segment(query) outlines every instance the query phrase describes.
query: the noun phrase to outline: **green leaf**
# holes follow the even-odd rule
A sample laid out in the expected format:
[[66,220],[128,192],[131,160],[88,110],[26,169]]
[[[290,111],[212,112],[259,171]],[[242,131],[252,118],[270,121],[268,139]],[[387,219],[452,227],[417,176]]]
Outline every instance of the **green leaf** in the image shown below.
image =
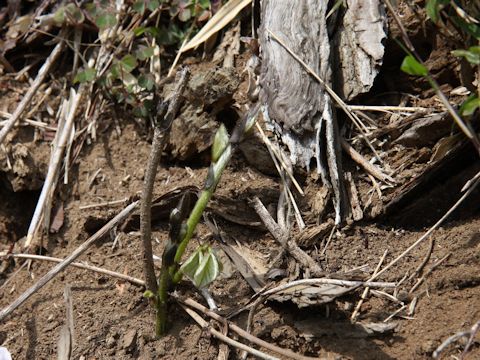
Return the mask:
[[191,19],[192,15],[192,13],[191,9],[187,7],[188,8],[181,9],[178,15],[178,19],[183,22],[186,22]]
[[428,0],[426,4],[426,12],[429,18],[435,23],[437,23],[439,19],[439,13],[441,9],[444,5],[448,4],[449,0]]
[[54,13],[53,19],[56,24],[60,25],[64,23],[65,19],[65,8],[66,7],[62,6]]
[[415,59],[412,55],[407,55],[404,59],[401,65],[401,70],[406,73],[410,75],[422,76],[426,76],[428,73],[428,71],[426,67]]
[[471,63],[471,64],[478,65],[480,64],[480,46],[473,46],[466,50],[456,50],[452,51],[452,54],[459,57],[464,57],[467,61]]
[[77,73],[73,81],[75,83],[81,83],[90,82],[94,80],[95,80],[96,74],[96,69],[92,68],[86,68],[86,69]]
[[229,139],[228,133],[224,125],[225,124],[221,124],[215,135],[215,136],[212,147],[212,162],[217,162],[220,157],[228,145]]
[[153,12],[154,11],[161,6],[160,5],[160,4],[158,0],[151,0],[153,1],[148,1],[147,6],[149,10]]
[[154,47],[139,46],[138,50],[135,52],[137,59],[143,61],[153,56],[154,52]]
[[460,114],[463,116],[471,116],[480,106],[480,98],[476,95],[471,95],[461,106],[459,110]]
[[181,41],[182,41],[185,36],[185,34],[179,26],[173,22],[171,22],[168,27],[169,28],[162,27],[162,28],[157,38],[159,44],[164,45],[173,45]]
[[480,26],[477,25],[473,23],[469,23],[459,17],[453,16],[452,15],[451,20],[466,33],[469,34],[474,37],[478,40],[480,40]]
[[155,37],[159,35],[160,32],[158,28],[154,27],[140,27],[133,29],[133,31],[136,36],[139,36],[145,33],[147,33]]
[[203,252],[201,248],[198,248],[182,265],[179,270],[190,279],[194,282],[194,277],[197,270],[198,270],[199,266],[203,259]]
[[99,28],[103,30],[104,29],[115,26],[117,24],[117,20],[115,15],[110,13],[104,12],[95,18],[95,23]]
[[138,85],[144,89],[151,91],[154,87],[154,80],[152,75],[150,74],[146,74],[148,75],[140,75],[138,79]]
[[120,64],[122,68],[122,70],[128,73],[129,73],[135,69],[137,65],[137,61],[135,57],[133,55],[129,54],[127,54],[120,60]]
[[139,0],[141,1],[137,1],[133,4],[132,9],[136,12],[142,15],[144,14],[146,8],[145,3],[146,2]]
[[211,3],[211,1],[209,0],[198,0],[198,3],[202,9],[206,10],[210,9]]
[[148,299],[156,297],[155,296],[155,294],[150,290],[146,290],[143,295],[144,297]]
[[220,269],[218,261],[210,247],[201,261],[195,274],[193,279],[195,286],[199,288],[203,288],[207,286],[217,278],[220,272]]
[[88,13],[92,18],[96,18],[99,14],[99,8],[96,4],[92,3],[87,3],[86,5],[85,3],[85,8]]
[[85,18],[83,12],[73,3],[69,3],[71,4],[66,5],[65,10],[66,14],[69,18],[72,21],[76,24],[80,24],[84,22]]

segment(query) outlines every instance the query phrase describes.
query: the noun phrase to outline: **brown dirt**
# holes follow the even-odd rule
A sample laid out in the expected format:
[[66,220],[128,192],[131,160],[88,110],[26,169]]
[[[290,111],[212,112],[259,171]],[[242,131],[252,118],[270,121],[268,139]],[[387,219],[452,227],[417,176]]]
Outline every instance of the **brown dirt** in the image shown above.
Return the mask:
[[[253,334],[263,339],[302,354],[330,359],[428,359],[440,343],[456,332],[468,329],[480,318],[480,218],[477,192],[433,235],[434,247],[426,271],[439,259],[450,254],[412,294],[408,293],[418,278],[405,282],[397,296],[408,308],[415,298],[418,303],[413,313],[400,312],[393,320],[397,325],[393,333],[364,338],[354,335],[349,319],[361,295],[361,291],[355,291],[328,304],[299,308],[290,302],[269,301],[258,307],[253,320]],[[220,342],[198,327],[179,305],[172,302],[169,316],[173,326],[163,339],[154,338],[154,310],[143,296],[143,289],[99,274],[69,267],[11,315],[0,327],[0,345],[8,348],[14,359],[48,359],[56,357],[58,336],[66,318],[63,296],[65,285],[72,286],[75,327],[74,359],[217,359]],[[364,279],[370,275],[384,252],[389,251],[384,263],[391,261],[422,235],[458,198],[460,189],[479,169],[471,149],[464,148],[448,163],[400,200],[398,195],[423,173],[433,152],[434,143],[405,147],[391,144],[402,132],[394,127],[394,131],[381,135],[386,164],[397,170],[397,187],[382,189],[384,198],[379,199],[364,172],[347,159],[345,168],[352,173],[366,218],[336,231],[332,241],[322,255],[329,231],[314,241],[310,239],[300,244],[329,273],[339,273],[367,265],[366,272],[355,272],[355,278]],[[111,114],[104,114],[95,143],[84,146],[70,171],[70,185],[61,187],[55,201],[55,208],[64,210],[65,218],[59,232],[44,237],[44,249],[49,256],[66,257],[102,225],[120,211],[128,202],[83,209],[87,205],[139,197],[150,146],[144,126],[120,115],[113,122]],[[271,211],[275,209],[280,183],[258,139],[249,139],[228,167],[218,187],[210,212],[215,215],[221,230],[268,263],[282,250],[269,233],[257,226],[258,220],[246,201],[254,195],[261,197]],[[245,102],[246,80],[238,88],[237,78],[226,76],[227,92],[207,86],[199,95],[192,89],[190,105],[181,112],[189,127],[187,136],[181,137],[183,127],[177,124],[156,179],[155,197],[185,186],[202,187],[207,171],[212,134],[220,120],[231,128],[237,116],[231,104]],[[15,129],[15,143],[7,148],[13,168],[8,167],[4,152],[0,150],[0,251],[17,248],[27,230],[49,159],[49,137],[35,138],[30,128]],[[81,257],[81,261],[142,279],[142,252],[138,230],[134,221],[123,232],[120,228],[100,240]],[[398,71],[401,54],[393,41],[388,43],[384,69],[369,97],[373,103],[399,104],[401,90],[421,95],[407,104],[414,106],[435,106],[435,101],[430,90],[423,80],[413,80]],[[460,84],[449,53],[447,45],[423,35],[417,18],[402,7],[409,32],[437,79],[446,90]],[[0,308],[7,306],[53,266],[49,263],[37,262],[16,272],[21,263],[4,260],[0,263]],[[238,271],[225,264],[225,273],[209,287],[223,314],[228,313],[247,303],[254,293]],[[330,204],[324,209],[322,188],[314,177],[299,171],[299,178],[307,196],[298,199],[310,229],[329,221]],[[362,323],[383,321],[401,307],[398,303],[371,295],[362,306],[360,319]],[[381,277],[381,281],[399,281],[421,264],[430,246],[427,240]],[[168,234],[168,221],[162,218],[154,223],[154,253],[160,257]],[[218,248],[217,240],[202,223],[191,246],[208,241]],[[0,109],[11,111],[25,90],[19,84],[19,98],[11,99],[0,93]],[[179,293],[203,303],[203,298],[185,281],[179,288]],[[442,355],[445,359],[462,354],[464,342],[449,347]],[[477,340],[466,359],[480,359],[480,347]],[[212,65],[201,63],[193,66],[195,73],[212,71]],[[231,319],[243,327],[247,324],[247,312]],[[385,126],[396,124],[388,115],[375,119]],[[391,201],[395,202],[385,216],[380,210]],[[214,72],[212,81],[220,84],[222,75]],[[205,91],[212,91],[208,96],[210,103],[201,100]],[[232,349],[230,359],[240,358],[239,352]],[[388,97],[380,94],[391,90],[397,93]]]
[[[345,322],[359,297],[357,293],[329,305],[330,317],[326,318],[327,306],[298,310],[292,305],[271,302],[260,308],[254,320],[254,335],[305,354],[356,359],[396,359],[427,358],[440,342],[453,333],[466,328],[480,316],[480,241],[479,237],[480,219],[477,214],[470,219],[448,223],[434,235],[435,247],[430,264],[450,252],[452,256],[437,269],[413,295],[420,297],[413,319],[396,319],[398,326],[394,334],[375,338],[345,338],[340,334],[310,339],[295,328],[297,322],[314,317],[320,324],[326,321]],[[55,356],[57,337],[65,318],[62,293],[66,283],[72,285],[74,306],[76,339],[74,358],[98,359],[159,358],[216,358],[219,343],[197,327],[178,306],[172,304],[172,319],[175,324],[169,335],[159,341],[153,338],[154,312],[142,296],[142,289],[100,275],[71,268],[51,282],[10,317],[0,331],[3,345],[8,347],[15,358],[50,358]],[[93,218],[108,218],[119,211],[123,205],[87,210],[78,209],[83,205],[121,199],[137,193],[141,189],[143,170],[149,146],[133,125],[123,128],[120,137],[113,132],[107,133],[87,151],[78,164],[75,184],[69,190],[65,206],[66,220],[59,234],[52,234],[47,247],[51,256],[66,257],[88,236],[85,227]],[[387,261],[392,259],[422,234],[423,229],[405,230],[391,224],[382,226],[366,223],[343,230],[330,246],[323,258],[317,257],[329,273],[367,264],[373,269],[385,249],[389,250]],[[81,258],[91,264],[142,278],[141,250],[137,231],[121,235],[119,246],[112,250],[112,239],[106,237]],[[275,179],[266,176],[249,167],[239,158],[229,168],[218,189],[218,195],[239,195],[248,192],[277,187]],[[217,281],[211,287],[212,294],[224,311],[246,302],[253,292],[236,271],[231,278]],[[173,166],[158,172],[156,193],[160,194],[182,185],[201,185],[206,172],[205,167],[188,171],[184,167]],[[276,245],[270,235],[222,222],[225,231],[243,244],[271,257]],[[4,307],[32,284],[34,280],[50,268],[51,264],[35,263],[30,271],[21,270],[1,293],[0,306]],[[362,310],[362,320],[382,321],[399,306],[375,297],[366,302]],[[424,244],[385,276],[385,280],[398,281],[421,262],[428,246]],[[159,255],[167,235],[165,221],[154,235],[161,243],[155,242],[155,253]],[[101,172],[90,188],[88,184],[92,174],[101,167]],[[201,226],[198,238],[207,239],[208,231]],[[469,358],[474,359],[480,355],[479,348],[475,347]],[[199,298],[192,290],[184,287],[181,292]],[[137,337],[133,344],[125,344],[132,333]],[[451,354],[459,353],[459,349],[450,349]],[[238,320],[244,325],[244,314]]]

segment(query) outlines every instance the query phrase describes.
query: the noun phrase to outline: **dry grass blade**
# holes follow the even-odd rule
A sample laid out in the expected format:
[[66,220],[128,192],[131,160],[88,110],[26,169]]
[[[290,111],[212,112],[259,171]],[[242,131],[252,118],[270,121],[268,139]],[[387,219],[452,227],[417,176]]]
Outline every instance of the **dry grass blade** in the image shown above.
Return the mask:
[[47,219],[50,209],[46,209],[46,205],[48,204],[54,189],[60,167],[62,157],[68,141],[70,137],[73,126],[75,114],[83,94],[84,87],[80,87],[78,94],[71,88],[70,97],[68,104],[68,111],[62,133],[57,135],[58,142],[57,143],[52,156],[50,162],[46,178],[29,227],[25,247],[28,248],[31,244],[39,227],[42,216],[45,216],[45,212],[48,212]]
[[358,164],[369,174],[373,176],[379,180],[388,183],[395,183],[395,181],[392,177],[388,175],[383,173],[381,169],[376,166],[368,161],[349,144],[345,139],[341,139],[341,145],[343,149],[352,159],[354,161]]
[[64,296],[66,307],[66,324],[61,328],[60,332],[60,336],[58,341],[57,356],[58,360],[70,360],[74,343],[74,328],[73,309],[73,305],[70,285],[65,285]]
[[[127,281],[134,285],[139,286],[144,286],[145,282],[130,276],[94,266],[81,263],[75,262],[70,264],[70,266],[95,272],[109,276],[115,277],[125,281]],[[39,255],[27,254],[17,254],[16,253],[5,255],[16,258],[47,261],[51,262],[62,263],[65,259],[58,258]],[[27,262],[23,263],[27,265]]]
[[284,349],[265,341],[260,339],[249,333],[233,323],[230,322],[216,313],[208,309],[202,305],[193,300],[189,298],[184,300],[179,298],[176,294],[172,295],[180,302],[203,313],[208,316],[217,321],[221,323],[227,323],[229,329],[250,342],[269,350],[277,353],[290,359],[301,360],[310,360],[314,359],[314,358],[298,354],[288,349]]
[[10,130],[13,128],[18,121],[28,105],[29,105],[34,95],[49,73],[51,68],[53,64],[57,59],[63,51],[65,43],[62,39],[55,47],[47,59],[44,64],[40,69],[35,80],[32,84],[20,103],[8,121],[5,125],[0,131],[0,144],[2,144]]
[[230,0],[224,5],[219,10],[205,25],[179,52],[184,52],[193,49],[207,40],[214,34],[220,30],[233,20],[238,13],[244,8],[252,2],[252,0]]

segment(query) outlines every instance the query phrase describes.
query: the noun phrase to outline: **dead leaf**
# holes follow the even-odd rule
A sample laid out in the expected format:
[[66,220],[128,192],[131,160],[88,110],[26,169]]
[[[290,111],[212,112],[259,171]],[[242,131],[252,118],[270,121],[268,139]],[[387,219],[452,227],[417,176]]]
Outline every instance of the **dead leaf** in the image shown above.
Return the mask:
[[64,222],[64,209],[63,202],[62,202],[55,208],[55,212],[50,226],[50,233],[58,233]]
[[357,323],[353,324],[348,322],[334,322],[329,319],[315,317],[295,322],[294,325],[300,332],[301,336],[307,339],[324,336],[338,336],[342,338],[363,338],[381,335],[382,334],[393,331],[397,325],[396,323]]
[[270,298],[280,302],[291,301],[297,305],[300,308],[328,303],[345,294],[351,291],[353,288],[334,284],[320,284],[318,285],[298,285],[290,287],[274,295],[270,296]]

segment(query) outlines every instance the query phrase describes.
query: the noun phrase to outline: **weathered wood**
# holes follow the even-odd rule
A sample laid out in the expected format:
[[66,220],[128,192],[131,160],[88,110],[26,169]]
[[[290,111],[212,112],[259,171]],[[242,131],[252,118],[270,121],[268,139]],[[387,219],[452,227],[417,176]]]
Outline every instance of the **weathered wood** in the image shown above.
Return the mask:
[[[346,98],[350,99],[362,92],[368,91],[372,85],[383,57],[383,47],[381,43],[385,36],[385,17],[379,0],[368,0],[364,2],[348,0],[346,10],[336,10],[335,17],[340,18],[338,32],[330,31],[335,37],[330,40],[326,17],[328,1],[316,0],[261,0],[261,25],[259,33],[261,54],[260,84],[261,88],[260,99],[265,109],[266,119],[289,149],[291,158],[293,164],[309,168],[312,158],[316,158],[317,168],[325,185],[333,190],[337,224],[348,215],[349,206],[344,183],[344,177],[341,163],[340,140],[332,100],[321,84],[311,76],[286,48],[290,50],[327,84],[331,84],[333,76],[337,81],[335,88]],[[336,59],[332,66],[332,58]]]
[[383,5],[380,0],[347,0],[347,5],[339,25],[334,34],[332,41],[332,49],[334,69],[333,75],[334,87],[338,94],[345,100],[350,100],[359,94],[368,92],[372,86],[375,78],[379,71],[383,61],[384,49],[382,42],[386,40],[387,19]]
[[327,2],[320,0],[298,0],[294,2],[287,0],[261,0],[261,13],[262,25],[259,31],[262,63],[260,77],[261,92],[260,99],[266,110],[265,114],[268,122],[272,125],[290,151],[292,163],[309,168],[311,159],[316,158],[317,170],[321,175],[323,183],[333,189],[337,224],[346,217],[346,198],[341,164],[338,132],[330,97],[323,88],[323,86],[309,75],[298,61],[286,51],[285,47],[269,37],[269,31],[281,38],[282,42],[305,62],[316,73],[327,83],[330,83],[331,76],[330,59],[330,47],[326,21]]

